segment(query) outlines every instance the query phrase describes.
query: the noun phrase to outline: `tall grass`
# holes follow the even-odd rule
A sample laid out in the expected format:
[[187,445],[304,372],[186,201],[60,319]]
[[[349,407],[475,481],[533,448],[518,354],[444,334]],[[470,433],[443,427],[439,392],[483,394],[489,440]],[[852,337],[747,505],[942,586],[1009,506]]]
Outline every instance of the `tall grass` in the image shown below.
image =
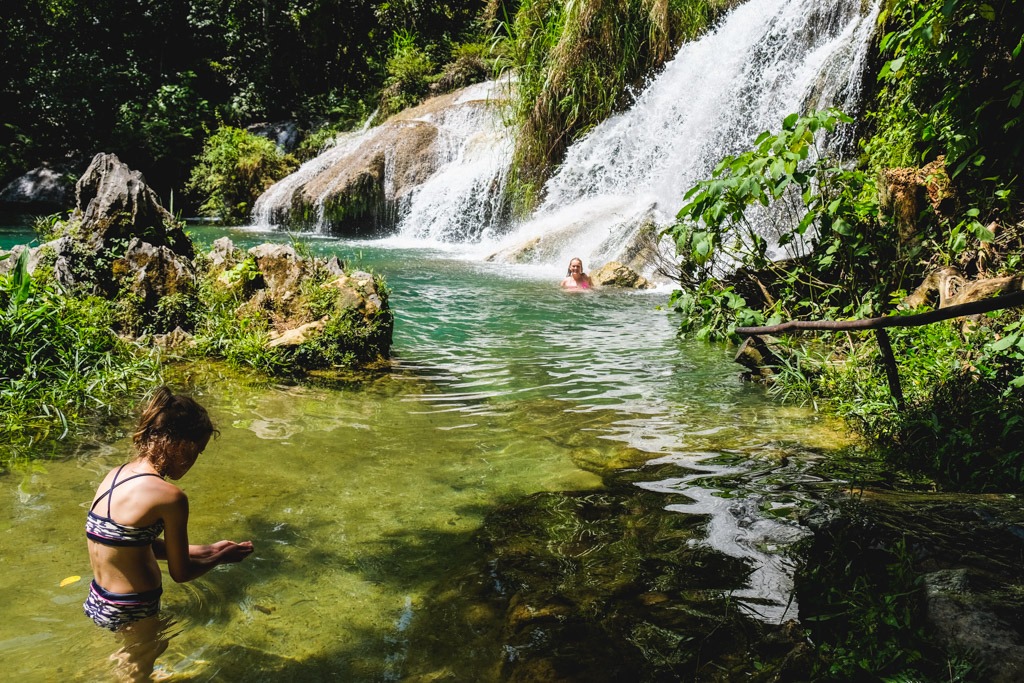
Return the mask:
[[161,381],[158,358],[118,338],[111,329],[112,310],[109,302],[93,297],[78,299],[65,296],[51,284],[32,278],[28,270],[28,252],[26,248],[12,272],[0,276],[0,440],[7,448],[0,450],[0,470],[6,469],[15,459],[37,453],[42,445],[63,439],[98,421],[123,416],[143,388]]

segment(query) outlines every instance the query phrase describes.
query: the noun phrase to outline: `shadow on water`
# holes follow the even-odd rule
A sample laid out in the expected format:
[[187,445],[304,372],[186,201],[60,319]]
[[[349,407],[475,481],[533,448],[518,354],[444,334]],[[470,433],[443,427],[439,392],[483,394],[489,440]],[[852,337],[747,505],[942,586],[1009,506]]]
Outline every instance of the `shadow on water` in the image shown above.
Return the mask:
[[[707,680],[732,674],[751,676],[750,658],[780,659],[800,642],[790,625],[771,625],[750,618],[728,595],[744,587],[751,568],[745,561],[722,554],[702,543],[707,517],[666,513],[664,496],[642,491],[622,481],[612,481],[607,491],[536,494],[492,512],[476,539],[482,556],[440,582],[413,625],[405,679],[409,680],[616,681]],[[443,654],[454,638],[465,656],[459,664]],[[669,502],[683,501],[685,496],[674,496]]]

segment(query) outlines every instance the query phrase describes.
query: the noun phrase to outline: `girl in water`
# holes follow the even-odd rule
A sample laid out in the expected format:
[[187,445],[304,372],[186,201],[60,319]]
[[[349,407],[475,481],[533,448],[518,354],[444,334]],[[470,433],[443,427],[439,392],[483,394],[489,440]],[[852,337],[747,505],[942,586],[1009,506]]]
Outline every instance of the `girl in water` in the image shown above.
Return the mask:
[[97,490],[86,521],[87,544],[94,578],[83,611],[98,625],[118,633],[124,645],[112,658],[117,662],[118,675],[127,680],[148,680],[157,656],[168,646],[160,633],[165,624],[158,616],[163,577],[157,560],[165,560],[172,579],[182,583],[197,578],[219,564],[240,562],[253,552],[253,543],[224,540],[208,545],[190,545],[188,535],[188,500],[183,491],[166,479],[178,480],[189,471],[214,434],[218,434],[204,408],[191,398],[174,394],[166,387],[159,388],[143,412],[133,439],[137,457],[107,474]]
[[581,259],[577,258],[572,258],[569,263],[567,274],[566,278],[561,283],[561,287],[568,289],[589,289],[594,286],[589,276],[583,272],[583,265]]

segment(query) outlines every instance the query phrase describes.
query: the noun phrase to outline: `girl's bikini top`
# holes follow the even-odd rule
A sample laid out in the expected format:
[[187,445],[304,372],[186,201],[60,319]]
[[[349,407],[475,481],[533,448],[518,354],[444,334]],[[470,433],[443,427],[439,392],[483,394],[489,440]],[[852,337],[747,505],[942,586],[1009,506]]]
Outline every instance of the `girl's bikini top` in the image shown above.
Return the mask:
[[[119,524],[110,518],[110,500],[112,496],[113,489],[133,479],[145,476],[160,476],[154,473],[144,473],[131,476],[119,482],[117,480],[125,465],[122,465],[118,470],[109,489],[95,500],[88,514],[86,524],[86,534],[87,538],[102,545],[120,547],[140,547],[149,545],[160,536],[164,529],[162,520],[145,527],[136,527]],[[102,517],[94,512],[95,505],[106,495],[108,502],[107,517]]]

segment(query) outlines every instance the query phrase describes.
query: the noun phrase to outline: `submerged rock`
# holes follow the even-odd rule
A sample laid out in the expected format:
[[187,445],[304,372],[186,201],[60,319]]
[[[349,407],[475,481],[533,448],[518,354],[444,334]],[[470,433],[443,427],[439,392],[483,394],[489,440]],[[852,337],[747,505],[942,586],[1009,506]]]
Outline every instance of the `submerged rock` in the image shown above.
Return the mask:
[[899,674],[911,666],[933,675],[944,675],[955,660],[969,662],[985,681],[1020,681],[1024,675],[1024,577],[1019,568],[1024,549],[1021,531],[1024,513],[1013,497],[928,494],[915,495],[874,492],[857,499],[839,499],[804,515],[804,521],[815,533],[802,552],[802,568],[797,575],[797,592],[802,614],[815,642],[850,652],[850,657],[859,657],[855,647],[862,646],[886,660],[884,667],[874,672],[879,676]]
[[[805,680],[807,658],[802,631],[792,621],[776,626],[752,619],[724,596],[743,586],[750,569],[744,561],[717,552],[702,543],[706,518],[665,511],[666,497],[616,482],[608,490],[535,494],[490,514],[476,540],[485,558],[443,582],[444,588],[421,613],[409,641],[430,643],[428,631],[459,634],[463,653],[473,653],[475,671],[489,671],[488,680],[581,682],[700,680]],[[412,680],[429,680],[429,674],[451,665],[429,647],[411,650],[405,666]],[[475,680],[472,672],[452,671],[452,680]],[[750,661],[759,661],[763,667],[756,671]],[[488,652],[487,643],[501,643]]]

